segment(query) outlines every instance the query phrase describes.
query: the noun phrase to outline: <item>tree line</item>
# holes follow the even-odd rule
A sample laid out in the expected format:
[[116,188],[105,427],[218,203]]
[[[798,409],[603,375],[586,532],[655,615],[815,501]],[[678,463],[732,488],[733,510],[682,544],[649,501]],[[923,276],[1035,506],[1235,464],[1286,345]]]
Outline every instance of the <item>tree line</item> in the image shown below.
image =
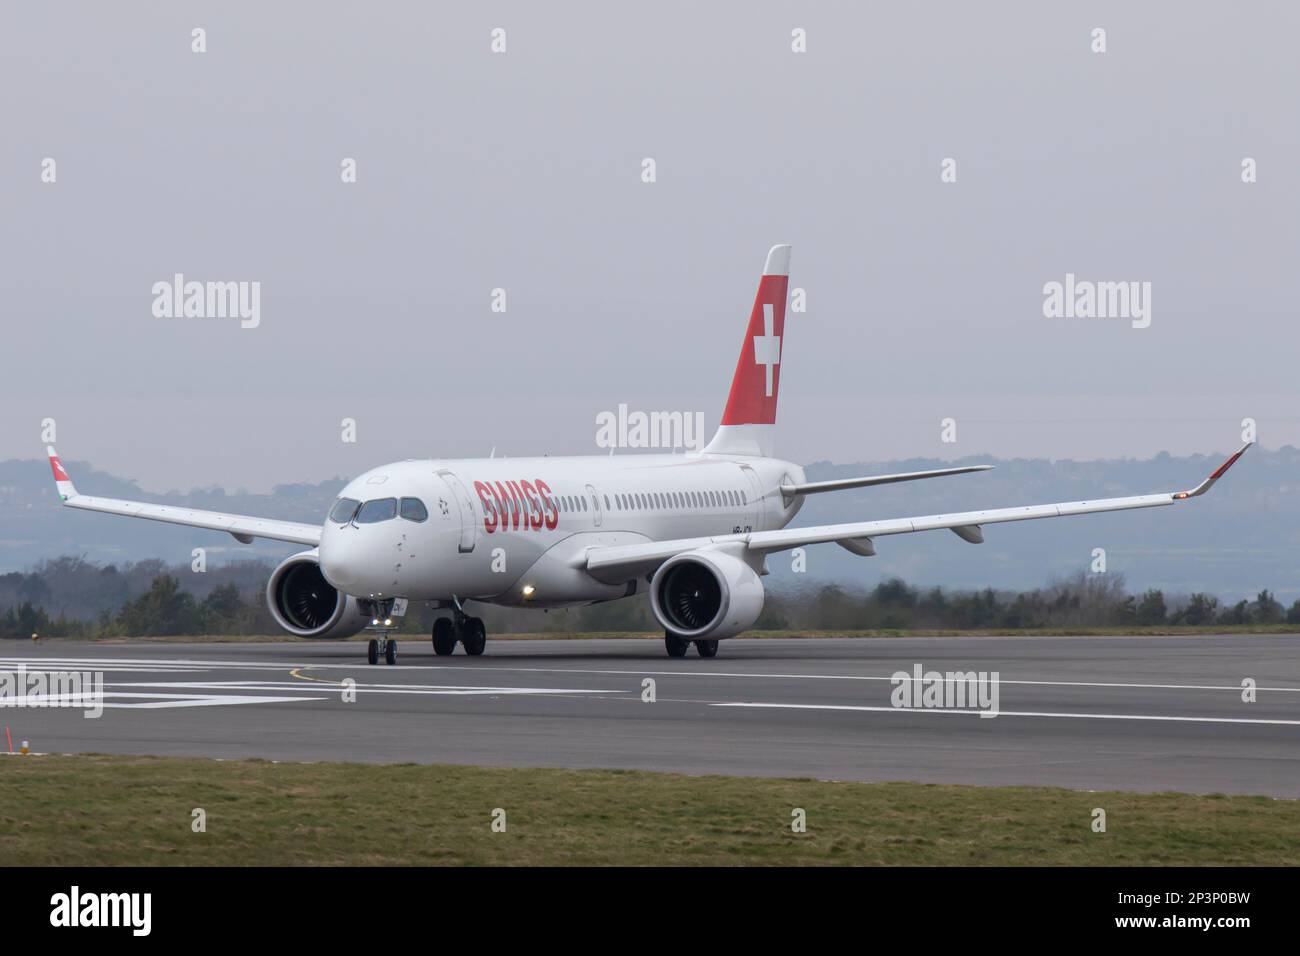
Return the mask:
[[[1300,599],[1286,607],[1266,589],[1230,604],[1210,594],[1168,595],[1158,588],[1130,594],[1121,575],[1080,573],[1033,590],[1018,592],[989,589],[966,591],[914,586],[894,577],[869,588],[832,584],[771,590],[754,630],[1000,630],[1144,626],[1300,626]],[[264,588],[272,567],[260,561],[237,562],[199,574],[184,566],[167,566],[158,561],[103,566],[77,558],[61,558],[38,565],[31,571],[0,575],[0,638],[28,638],[32,636],[119,637],[216,634],[251,635],[280,633],[265,605]],[[492,633],[539,632],[658,631],[645,594],[630,599],[550,612],[490,607],[477,608]],[[418,605],[400,622],[403,633],[427,634],[440,611]]]

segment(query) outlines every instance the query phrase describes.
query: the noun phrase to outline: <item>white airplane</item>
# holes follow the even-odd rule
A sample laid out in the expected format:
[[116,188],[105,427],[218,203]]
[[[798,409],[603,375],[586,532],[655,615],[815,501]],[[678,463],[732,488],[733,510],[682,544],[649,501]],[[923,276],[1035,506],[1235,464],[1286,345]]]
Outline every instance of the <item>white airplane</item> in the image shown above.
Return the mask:
[[470,656],[483,653],[487,638],[482,620],[464,613],[468,601],[519,607],[552,608],[615,600],[647,590],[670,657],[683,657],[693,642],[700,657],[715,657],[719,641],[745,631],[759,617],[764,601],[765,557],[773,552],[833,541],[856,555],[875,555],[874,539],[888,535],[947,529],[969,543],[982,543],[984,526],[996,523],[1170,505],[1204,494],[1246,450],[1246,445],[1191,491],[794,528],[787,528],[809,494],[987,470],[987,464],[809,483],[800,465],[772,457],[784,336],[790,245],[776,245],[769,251],[719,429],[702,452],[681,454],[402,461],[380,466],[348,483],[321,526],[79,495],[52,446],[48,451],[59,495],[68,507],[227,532],[245,544],[258,537],[309,546],[281,563],[270,576],[265,595],[280,627],[297,637],[338,639],[370,628],[369,663],[396,663],[393,615],[417,600],[451,612],[434,623],[431,642],[437,655],[451,655],[459,642]]

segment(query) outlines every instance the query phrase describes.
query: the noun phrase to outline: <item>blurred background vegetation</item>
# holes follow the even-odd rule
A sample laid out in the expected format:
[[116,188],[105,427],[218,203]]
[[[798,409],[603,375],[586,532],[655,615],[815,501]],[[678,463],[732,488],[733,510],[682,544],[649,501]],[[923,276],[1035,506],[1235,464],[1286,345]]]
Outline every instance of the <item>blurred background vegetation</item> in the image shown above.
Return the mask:
[[[1300,626],[1300,599],[1286,608],[1267,590],[1229,602],[1207,593],[1167,594],[1157,588],[1129,594],[1122,574],[1080,572],[1030,591],[960,590],[913,586],[893,577],[868,588],[830,583],[801,587],[782,584],[770,589],[755,630],[857,631],[862,630],[998,630],[1172,626]],[[0,575],[0,637],[124,637],[281,634],[266,608],[264,588],[273,566],[257,560],[238,561],[195,574],[188,565],[169,566],[156,559],[124,564],[100,564],[80,558],[64,557],[41,562],[30,571]],[[614,602],[546,612],[473,605],[492,633],[658,631],[647,597],[643,594]],[[440,611],[415,604],[401,624],[403,633],[428,634]]]

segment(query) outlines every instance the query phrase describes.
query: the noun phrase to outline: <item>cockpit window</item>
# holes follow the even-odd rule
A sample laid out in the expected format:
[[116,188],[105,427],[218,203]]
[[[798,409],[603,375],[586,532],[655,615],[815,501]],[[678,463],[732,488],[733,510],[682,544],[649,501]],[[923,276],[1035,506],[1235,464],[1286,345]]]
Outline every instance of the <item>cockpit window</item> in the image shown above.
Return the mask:
[[355,520],[358,524],[377,523],[394,518],[397,513],[397,498],[382,498],[365,502],[358,512]]
[[404,519],[417,522],[421,522],[426,520],[428,516],[427,510],[421,499],[410,497],[403,497],[400,503],[400,516]]
[[339,498],[329,513],[330,520],[340,524],[346,524],[351,521],[360,505],[358,500],[347,498]]

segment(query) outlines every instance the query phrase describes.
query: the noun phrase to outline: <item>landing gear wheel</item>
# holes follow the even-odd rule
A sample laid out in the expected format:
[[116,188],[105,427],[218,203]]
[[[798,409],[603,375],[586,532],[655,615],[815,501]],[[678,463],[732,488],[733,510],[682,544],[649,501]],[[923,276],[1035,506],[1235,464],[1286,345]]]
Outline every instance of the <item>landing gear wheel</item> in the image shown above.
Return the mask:
[[453,654],[457,640],[451,619],[443,617],[435,620],[432,631],[432,643],[437,656],[448,656]]
[[395,639],[390,639],[386,642],[385,655],[384,653],[386,664],[391,666],[396,664],[397,656],[397,643]]
[[370,639],[368,643],[368,663],[371,665],[377,665],[379,657],[379,648],[377,639]]
[[480,618],[473,617],[466,619],[462,634],[462,643],[468,655],[477,656],[483,654],[486,644],[486,632],[484,622]]
[[690,645],[689,641],[677,637],[671,634],[665,633],[665,646],[669,656],[675,658],[680,658],[685,656]]
[[701,658],[715,658],[718,652],[718,640],[698,640],[695,642],[698,653]]

